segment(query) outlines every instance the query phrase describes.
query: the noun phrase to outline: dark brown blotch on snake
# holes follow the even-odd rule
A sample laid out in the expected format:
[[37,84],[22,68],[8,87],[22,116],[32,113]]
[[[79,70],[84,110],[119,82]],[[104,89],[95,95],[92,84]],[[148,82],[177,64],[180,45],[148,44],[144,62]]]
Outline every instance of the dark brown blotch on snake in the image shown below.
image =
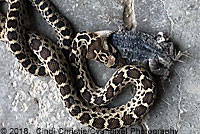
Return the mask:
[[134,111],[135,114],[139,117],[145,113],[147,109],[145,106],[141,105],[139,106],[137,106]]
[[102,118],[95,118],[92,125],[96,128],[99,129],[103,129],[104,127],[105,120]]
[[7,27],[10,28],[16,28],[18,26],[18,22],[15,20],[8,20],[7,23]]
[[90,101],[91,97],[92,97],[90,93],[86,90],[86,91],[83,92],[82,95],[85,100]]
[[115,129],[120,127],[120,123],[118,119],[117,119],[112,118],[108,120],[109,125],[108,126],[109,129]]
[[136,69],[132,69],[128,71],[127,74],[128,76],[135,79],[139,79],[141,75],[141,73]]
[[58,84],[60,84],[65,83],[67,79],[65,75],[63,73],[59,73],[59,74],[55,76],[55,79]]
[[30,73],[34,74],[37,68],[37,66],[35,65],[30,65],[32,66],[28,69]]
[[15,8],[19,8],[20,6],[20,2],[19,1],[15,3],[13,3],[10,7],[11,9]]
[[106,96],[107,100],[108,99],[112,98],[114,94],[114,90],[112,86],[111,86],[107,89]]
[[50,49],[44,48],[43,47],[40,53],[41,57],[45,60],[47,60],[47,58],[51,56],[51,52],[48,50]]
[[95,99],[94,103],[98,105],[102,104],[104,102],[103,97],[104,96],[98,97],[96,96],[94,97]]
[[131,115],[127,114],[125,114],[122,118],[123,122],[124,120],[124,125],[131,125],[135,120]]
[[72,109],[71,113],[73,116],[77,116],[81,111],[80,107],[76,106]]
[[152,92],[148,92],[147,94],[146,92],[144,99],[143,98],[143,103],[146,103],[150,105],[152,102],[154,98],[154,96]]
[[60,92],[62,96],[65,96],[71,93],[71,90],[69,86],[68,85],[64,85],[66,86],[60,88]]
[[10,14],[9,12],[8,17],[19,17],[19,12],[17,11],[10,11]]
[[151,80],[150,80],[145,77],[146,78],[142,79],[142,84],[144,85],[144,89],[147,90],[149,88],[153,88],[152,85],[153,84]]
[[10,32],[12,31],[8,31],[7,36],[7,37],[9,41],[16,40],[18,39],[18,36],[16,32],[14,31]]
[[15,44],[11,44],[10,47],[13,52],[20,51],[21,50],[21,46],[17,43],[13,43]]
[[54,74],[59,68],[59,63],[53,59],[48,63],[49,70],[50,69]]
[[117,77],[114,78],[113,81],[114,84],[117,85],[121,83],[122,83],[122,82],[124,79],[123,75],[125,74],[122,72],[120,72]]
[[31,39],[31,47],[35,50],[39,50],[40,44],[41,46],[41,41],[37,39],[33,39],[32,41]]
[[81,123],[89,123],[89,120],[91,120],[91,116],[87,113],[84,113],[80,118]]

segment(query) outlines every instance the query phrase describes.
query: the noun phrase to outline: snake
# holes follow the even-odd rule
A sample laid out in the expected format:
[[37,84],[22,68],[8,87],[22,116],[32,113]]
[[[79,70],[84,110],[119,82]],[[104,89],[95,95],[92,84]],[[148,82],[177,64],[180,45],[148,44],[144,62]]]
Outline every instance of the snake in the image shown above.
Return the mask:
[[[63,103],[69,113],[83,125],[96,129],[108,130],[126,128],[136,123],[143,118],[148,113],[154,102],[156,97],[156,86],[150,73],[142,67],[134,65],[126,65],[121,58],[120,55],[112,45],[108,43],[104,32],[90,32],[84,31],[75,34],[69,21],[61,14],[59,12],[49,0],[29,0],[32,4],[43,17],[46,21],[55,31],[59,42],[55,43],[46,37],[37,32],[29,30],[24,26],[25,2],[24,0],[7,0],[8,6],[7,16],[0,15],[1,22],[0,29],[1,40],[7,43],[10,50],[26,70],[35,75],[43,76],[48,75],[53,79],[60,94]],[[98,87],[93,81],[89,73],[86,62],[86,59],[94,60],[104,64],[104,66],[118,68],[109,80],[104,87]],[[124,89],[128,85],[132,85],[135,90],[133,97],[126,103],[120,106],[109,108],[105,106]],[[94,103],[94,107],[90,105]]]

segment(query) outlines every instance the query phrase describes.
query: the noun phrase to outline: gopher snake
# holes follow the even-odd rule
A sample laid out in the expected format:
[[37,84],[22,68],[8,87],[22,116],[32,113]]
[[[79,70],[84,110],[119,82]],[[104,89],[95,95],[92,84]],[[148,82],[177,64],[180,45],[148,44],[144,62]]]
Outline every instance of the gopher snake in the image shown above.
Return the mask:
[[[120,57],[116,50],[109,44],[107,44],[106,39],[100,32],[90,33],[92,32],[83,32],[77,33],[75,37],[73,35],[72,29],[70,24],[60,13],[56,11],[52,4],[47,0],[30,0],[39,12],[44,18],[55,30],[57,34],[59,47],[47,38],[37,33],[27,30],[22,26],[24,13],[23,0],[8,0],[9,5],[8,10],[7,19],[1,15],[1,36],[3,41],[7,42],[11,51],[17,58],[24,68],[33,74],[38,75],[44,75],[49,74],[55,82],[60,93],[65,106],[70,114],[80,122],[85,125],[98,129],[105,129],[107,130],[128,127],[144,117],[144,115],[148,112],[154,101],[156,92],[155,85],[152,78],[146,70],[140,67],[132,65],[125,65],[117,70],[103,88],[97,87],[89,75],[85,60],[86,58],[98,61],[104,64],[108,67],[117,67],[121,66]],[[97,105],[104,105],[111,101],[113,97],[120,93],[125,86],[130,84],[135,86],[136,92],[132,99],[125,104],[114,108],[96,107],[90,108],[87,103],[88,102]],[[79,92],[79,90],[81,93],[81,97]]]

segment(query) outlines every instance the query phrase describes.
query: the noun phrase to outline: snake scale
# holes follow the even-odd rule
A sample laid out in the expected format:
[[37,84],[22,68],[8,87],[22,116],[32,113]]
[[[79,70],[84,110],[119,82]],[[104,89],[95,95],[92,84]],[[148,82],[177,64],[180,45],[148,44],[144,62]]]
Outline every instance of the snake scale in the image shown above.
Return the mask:
[[[146,70],[141,67],[133,65],[124,65],[122,60],[119,54],[114,47],[107,43],[105,34],[101,32],[81,32],[74,35],[72,27],[68,20],[61,15],[55,8],[51,2],[47,0],[29,0],[32,4],[48,23],[52,27],[55,29],[58,39],[58,43],[56,44],[52,41],[39,33],[27,30],[24,26],[24,18],[25,10],[24,3],[27,1],[19,0],[8,0],[8,8],[7,17],[0,15],[1,22],[0,29],[0,34],[1,40],[7,43],[11,51],[26,70],[35,75],[43,76],[49,74],[50,76],[55,82],[59,91],[64,104],[68,112],[82,124],[98,129],[110,130],[128,127],[143,118],[153,104],[156,94],[156,89],[155,84],[150,75]],[[118,67],[118,69],[104,87],[98,87],[93,81],[88,71],[86,64],[86,58],[89,59],[98,61],[109,67]],[[126,104],[112,108],[107,108],[103,105],[107,104],[128,85],[133,85],[136,91],[131,100],[129,100]],[[98,105],[95,107],[90,107],[90,104]]]

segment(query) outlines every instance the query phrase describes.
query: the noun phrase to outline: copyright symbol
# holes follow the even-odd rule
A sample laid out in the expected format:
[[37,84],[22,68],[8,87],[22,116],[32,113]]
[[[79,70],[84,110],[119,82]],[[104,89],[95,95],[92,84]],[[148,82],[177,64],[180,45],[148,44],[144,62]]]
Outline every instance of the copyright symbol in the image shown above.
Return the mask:
[[0,134],[6,134],[7,133],[7,129],[5,128],[1,128],[0,130]]

